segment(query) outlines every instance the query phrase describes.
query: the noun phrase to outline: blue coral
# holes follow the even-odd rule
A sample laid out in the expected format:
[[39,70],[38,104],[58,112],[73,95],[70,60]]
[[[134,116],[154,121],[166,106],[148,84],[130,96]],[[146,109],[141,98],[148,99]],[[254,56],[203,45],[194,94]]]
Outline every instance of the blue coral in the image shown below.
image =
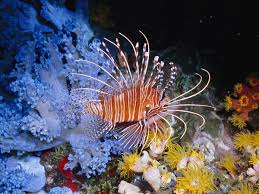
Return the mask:
[[[86,12],[79,8],[75,11],[70,11],[60,2],[51,3],[43,0],[33,4],[17,0],[10,1],[1,3],[0,10],[1,19],[6,27],[1,30],[1,42],[6,51],[13,51],[2,56],[7,56],[1,63],[4,68],[5,74],[1,74],[1,86],[8,94],[3,96],[0,113],[0,146],[1,152],[7,152],[12,150],[31,151],[35,151],[49,148],[60,143],[59,137],[65,134],[65,130],[74,129],[80,122],[80,115],[82,111],[81,104],[78,104],[85,94],[71,95],[70,92],[71,88],[91,86],[95,88],[102,87],[99,83],[93,82],[84,78],[72,76],[71,72],[87,73],[96,78],[101,69],[86,64],[75,62],[76,59],[83,58],[87,58],[94,61],[100,61],[100,64],[106,65],[107,61],[103,58],[94,50],[89,50],[88,41],[92,38],[93,34],[87,22],[87,18],[81,14]],[[98,79],[107,80],[107,75],[101,75]],[[97,94],[89,94],[93,97]],[[41,6],[34,6],[38,3]],[[45,142],[45,144],[39,142]]]
[[30,175],[28,174],[18,166],[16,169],[11,169],[6,166],[6,161],[2,159],[0,159],[0,178],[1,176],[0,183],[0,193],[7,194],[24,194],[26,193],[22,190],[26,184],[28,184],[27,180]]
[[117,140],[111,139],[97,140],[93,140],[88,138],[82,137],[81,138],[77,136],[75,141],[71,141],[73,148],[74,153],[69,155],[68,159],[70,163],[66,164],[66,168],[72,169],[75,168],[79,163],[81,168],[79,174],[84,174],[88,177],[94,176],[95,175],[99,175],[105,172],[107,164],[111,159],[111,152]]
[[79,192],[72,192],[70,188],[66,187],[55,187],[51,189],[48,194],[79,194]]
[[[69,156],[67,167],[72,169],[80,163],[81,169],[80,173],[88,177],[104,173],[107,164],[111,159],[111,153],[120,154],[118,142],[111,137],[105,137],[103,141],[90,139],[87,134],[88,125],[82,123],[91,119],[82,119],[83,104],[86,99],[94,99],[98,97],[98,93],[86,91],[72,91],[72,89],[80,87],[89,87],[97,89],[104,87],[100,82],[71,74],[75,72],[91,76],[106,82],[110,78],[96,66],[75,60],[80,59],[86,59],[90,61],[98,61],[98,64],[108,71],[112,72],[111,63],[96,50],[100,47],[100,41],[96,39],[89,43],[93,36],[93,33],[87,22],[87,18],[83,14],[84,10],[78,10],[70,11],[59,1],[54,2],[42,0],[34,4],[29,1],[10,0],[1,4],[0,9],[1,20],[6,24],[6,28],[1,29],[1,43],[5,50],[3,59],[0,63],[4,73],[0,75],[0,83],[4,93],[0,100],[0,152],[8,152],[15,150],[19,152],[45,150],[69,141],[72,146],[73,152]],[[10,172],[18,175],[8,179],[4,178],[0,186],[18,193],[23,184],[23,172],[18,170]],[[79,138],[71,138],[71,136],[79,131]],[[56,188],[52,192],[57,193],[65,188]],[[0,177],[10,177],[2,173]]]
[[71,135],[69,139],[71,146],[72,144],[73,153],[69,154],[68,160],[69,161],[64,168],[73,169],[79,165],[80,165],[81,169],[78,174],[85,174],[89,178],[96,175],[100,175],[105,172],[107,164],[111,159],[111,154],[117,155],[122,153],[123,149],[119,144],[119,142],[114,136],[117,134],[106,134],[103,138],[98,140],[89,138],[85,132],[78,135],[76,134]]

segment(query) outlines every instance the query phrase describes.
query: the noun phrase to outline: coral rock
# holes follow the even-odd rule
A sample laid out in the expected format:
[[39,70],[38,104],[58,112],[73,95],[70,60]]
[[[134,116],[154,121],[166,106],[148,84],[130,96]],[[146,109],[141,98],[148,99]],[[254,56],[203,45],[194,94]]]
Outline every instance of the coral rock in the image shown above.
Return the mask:
[[152,160],[149,155],[147,151],[143,151],[143,155],[140,158],[132,168],[131,170],[135,172],[143,172],[144,169],[147,168],[152,161]]
[[118,193],[121,194],[143,194],[140,189],[140,188],[136,186],[125,181],[121,181],[118,187]]
[[149,167],[148,169],[144,171],[143,175],[144,179],[148,182],[155,191],[158,191],[160,189],[161,183],[161,175],[159,169],[155,167]]

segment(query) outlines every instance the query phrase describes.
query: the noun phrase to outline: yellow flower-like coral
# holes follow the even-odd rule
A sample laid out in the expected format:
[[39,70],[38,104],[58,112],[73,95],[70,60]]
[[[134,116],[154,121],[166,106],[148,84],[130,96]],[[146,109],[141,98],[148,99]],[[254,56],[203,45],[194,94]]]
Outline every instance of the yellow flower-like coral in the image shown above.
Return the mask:
[[251,156],[249,162],[250,164],[255,165],[255,164],[259,163],[259,153],[258,155],[254,154],[252,155]]
[[240,105],[243,107],[244,107],[248,106],[249,102],[249,99],[246,95],[242,95],[239,100]]
[[225,108],[226,111],[230,111],[230,110],[232,107],[232,100],[230,96],[226,96],[224,100],[224,104]]
[[127,153],[123,154],[123,161],[119,161],[118,170],[120,171],[120,175],[123,177],[128,177],[132,176],[132,169],[133,167],[139,159],[141,155],[136,152],[133,153]]
[[208,168],[195,166],[196,167],[190,167],[185,169],[181,171],[182,175],[181,177],[177,177],[175,190],[173,191],[176,193],[184,193],[199,194],[203,194],[207,192],[212,191],[215,189],[214,180],[214,175],[207,169]]
[[195,150],[193,149],[189,146],[182,146],[178,144],[172,144],[168,147],[167,151],[164,152],[164,158],[167,163],[172,169],[177,168],[178,170],[182,168],[185,168],[189,166],[196,166],[194,165],[200,166],[204,166],[204,160],[205,158],[203,153]]
[[184,147],[178,144],[171,144],[168,148],[168,150],[164,152],[164,156],[165,160],[171,168],[175,169],[180,162],[182,160],[190,155],[191,151],[190,147]]
[[252,99],[254,100],[258,100],[259,98],[259,92],[255,92],[257,93],[252,94]]
[[258,131],[254,133],[248,132],[241,132],[236,134],[234,138],[234,146],[237,148],[235,149],[241,150],[246,149],[249,145],[249,147],[254,148],[259,147],[259,131]]
[[257,146],[259,149],[259,130],[256,131],[256,132],[252,134],[252,142],[251,146],[256,148]]
[[255,78],[251,77],[253,78],[248,79],[249,84],[253,87],[257,86],[259,84],[259,80]]
[[257,192],[255,188],[251,185],[247,183],[241,183],[240,186],[240,188],[235,188],[237,187],[230,189],[232,190],[228,193],[231,194],[257,194]]
[[256,103],[251,105],[253,106],[250,108],[254,109],[257,109],[258,108],[258,104]]
[[234,113],[230,119],[230,120],[232,124],[240,129],[244,128],[245,126],[246,128],[246,122],[245,118],[244,118],[238,114]]
[[236,170],[235,163],[236,159],[234,155],[230,154],[226,155],[221,161],[220,159],[219,166],[225,169],[233,176],[236,174]]
[[234,91],[236,94],[240,94],[241,93],[243,89],[243,85],[240,83],[238,83],[234,85]]

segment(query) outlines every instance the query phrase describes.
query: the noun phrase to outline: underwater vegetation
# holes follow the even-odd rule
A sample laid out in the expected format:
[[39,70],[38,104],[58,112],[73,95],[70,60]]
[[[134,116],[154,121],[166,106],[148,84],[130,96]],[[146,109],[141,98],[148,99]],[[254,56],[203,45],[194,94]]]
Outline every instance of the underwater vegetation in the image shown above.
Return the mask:
[[[259,129],[249,129],[249,113],[258,108],[258,78],[248,78],[248,84],[239,84],[235,86],[234,93],[226,97],[225,109],[233,113],[231,120],[234,126],[226,127],[224,116],[218,116],[214,107],[220,108],[221,101],[215,97],[210,85],[210,72],[204,69],[193,75],[185,75],[181,70],[181,64],[175,64],[161,57],[153,56],[152,48],[145,34],[141,32],[142,38],[139,43],[134,43],[121,32],[116,40],[96,38],[88,22],[88,4],[81,1],[75,1],[75,8],[67,7],[65,1],[28,1],[12,0],[1,2],[0,10],[1,32],[0,92],[0,194],[18,193],[59,194],[67,193],[72,194],[85,193],[89,194],[124,193],[130,194],[153,193],[190,193],[194,194],[213,193],[219,194],[224,193],[258,193],[259,167]],[[96,22],[100,22],[100,18],[95,16]]]

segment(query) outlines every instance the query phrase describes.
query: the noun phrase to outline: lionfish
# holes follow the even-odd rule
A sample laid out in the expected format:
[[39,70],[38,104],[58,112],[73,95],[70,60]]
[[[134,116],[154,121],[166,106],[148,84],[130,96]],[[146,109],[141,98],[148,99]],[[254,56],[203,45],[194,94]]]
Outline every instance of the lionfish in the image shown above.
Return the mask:
[[[139,42],[134,45],[128,37],[121,33],[118,34],[128,42],[132,48],[134,56],[134,63],[130,65],[125,52],[121,48],[118,38],[114,42],[106,38],[103,39],[107,42],[102,42],[103,48],[97,48],[98,52],[107,58],[114,67],[111,73],[96,62],[85,59],[76,60],[78,62],[93,65],[104,71],[111,79],[110,83],[101,80],[84,74],[76,73],[71,74],[92,79],[105,85],[105,89],[101,90],[90,88],[77,88],[73,90],[87,90],[99,93],[99,100],[87,100],[84,106],[85,113],[94,115],[96,119],[92,129],[95,133],[96,137],[98,137],[106,132],[109,132],[119,127],[119,139],[121,145],[130,149],[133,147],[137,148],[141,146],[144,148],[147,142],[151,132],[154,133],[153,141],[159,133],[164,136],[169,140],[173,133],[173,130],[167,117],[170,116],[179,120],[184,125],[184,130],[180,138],[184,136],[187,130],[187,124],[182,118],[176,115],[176,113],[187,113],[195,115],[201,118],[202,122],[201,127],[205,125],[205,118],[201,115],[192,111],[180,109],[182,107],[191,107],[196,106],[214,108],[210,105],[179,103],[196,96],[206,89],[210,81],[210,73],[204,69],[200,69],[208,75],[208,79],[205,85],[198,92],[192,93],[196,88],[200,86],[203,78],[200,74],[196,73],[200,80],[194,87],[178,96],[174,97],[170,97],[166,92],[173,83],[176,78],[178,67],[172,62],[169,63],[170,68],[169,77],[163,85],[164,72],[162,68],[166,64],[162,61],[159,61],[159,57],[155,55],[152,65],[150,65],[150,47],[148,39],[143,32],[139,31],[145,39],[142,49],[142,54],[139,53]],[[121,60],[115,60],[105,43],[113,45],[118,51],[118,58]],[[123,65],[125,71],[121,70]]]

